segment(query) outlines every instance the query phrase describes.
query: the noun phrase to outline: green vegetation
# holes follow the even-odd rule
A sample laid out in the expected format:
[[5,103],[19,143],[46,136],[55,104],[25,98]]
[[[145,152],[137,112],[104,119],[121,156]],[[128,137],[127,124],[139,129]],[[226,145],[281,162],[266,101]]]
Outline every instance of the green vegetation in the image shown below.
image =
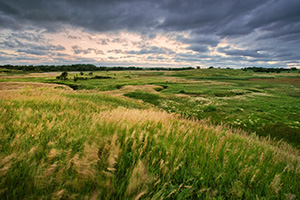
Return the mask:
[[[300,156],[299,152],[300,116],[300,73],[266,73],[227,69],[196,69],[185,71],[141,71],[93,72],[93,74],[68,73],[68,80],[55,79],[58,74],[26,74],[0,78],[0,199],[185,199],[300,199]],[[92,79],[96,76],[112,78],[106,79]],[[74,77],[82,78],[74,82]],[[73,90],[64,85],[70,86]]]
[[254,67],[250,67],[242,69],[245,71],[251,70],[249,71],[258,72],[274,73],[288,72],[293,71],[297,71],[297,68],[294,67],[289,69],[281,68],[270,68]]
[[68,76],[68,72],[62,72],[61,75],[56,77],[56,79],[65,80],[69,79],[67,78]]
[[159,99],[160,99],[162,98],[158,95],[150,93],[140,92],[130,92],[123,95],[131,98],[143,100],[145,102],[150,103],[154,105],[158,105],[159,103]]
[[195,69],[191,67],[179,68],[163,68],[159,67],[153,68],[143,68],[131,66],[129,67],[108,67],[104,66],[96,67],[95,65],[89,64],[74,64],[72,65],[6,65],[0,66],[0,69],[11,70],[18,70],[26,72],[41,72],[70,71],[81,71],[82,74],[84,70],[85,71],[116,71],[133,70],[137,71],[144,70],[162,70],[177,71],[182,70],[193,69]]
[[144,88],[126,92],[146,92],[148,96],[154,94],[154,100],[150,102],[152,97],[144,97],[141,95],[133,94],[132,98],[143,100],[167,111],[177,113],[185,117],[201,119],[209,119],[215,124],[225,123],[235,128],[243,129],[248,132],[254,132],[261,136],[270,136],[279,140],[283,139],[300,149],[300,113],[299,109],[300,85],[300,77],[297,70],[291,70],[295,73],[268,73],[228,69],[195,69],[197,70],[176,71],[172,72],[168,71],[123,71],[101,72],[94,72],[93,75],[81,73],[67,73],[67,80],[57,79],[42,73],[43,76],[29,77],[31,74],[25,74],[21,77],[5,79],[0,79],[0,81],[38,82],[64,84],[75,90],[79,90],[83,89],[88,90],[95,89],[101,91],[116,91],[116,93],[125,94],[121,91],[128,86],[134,86],[153,85],[155,90],[145,91],[140,91]]
[[[160,105],[160,107],[170,112],[179,113],[184,116],[193,118],[202,119],[208,118],[216,124],[223,123],[229,124],[233,127],[242,129],[248,132],[255,132],[259,135],[264,136],[270,135],[273,138],[282,139],[289,142],[300,149],[300,112],[299,108],[300,102],[299,98],[300,92],[300,85],[293,85],[290,83],[284,84],[280,83],[288,78],[276,78],[269,81],[251,80],[238,81],[234,80],[210,81],[187,83],[173,83],[169,84],[167,89],[162,90],[162,94],[166,93],[170,93],[174,95],[179,94],[185,94],[185,96],[172,96],[164,100]],[[214,109],[207,109],[207,106],[214,107]],[[293,79],[300,79],[298,78],[289,78],[293,83]]]

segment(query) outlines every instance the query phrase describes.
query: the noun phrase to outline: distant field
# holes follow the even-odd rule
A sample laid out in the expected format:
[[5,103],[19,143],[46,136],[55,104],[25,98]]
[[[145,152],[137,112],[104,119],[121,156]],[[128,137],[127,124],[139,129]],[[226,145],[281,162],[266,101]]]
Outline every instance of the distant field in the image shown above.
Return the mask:
[[300,199],[300,193],[300,108],[300,94],[299,73],[257,73],[228,69],[201,69],[175,72],[165,71],[138,71],[96,72],[89,74],[69,73],[68,80],[55,79],[60,74],[23,74],[11,72],[2,75],[0,81],[0,199],[186,199]]

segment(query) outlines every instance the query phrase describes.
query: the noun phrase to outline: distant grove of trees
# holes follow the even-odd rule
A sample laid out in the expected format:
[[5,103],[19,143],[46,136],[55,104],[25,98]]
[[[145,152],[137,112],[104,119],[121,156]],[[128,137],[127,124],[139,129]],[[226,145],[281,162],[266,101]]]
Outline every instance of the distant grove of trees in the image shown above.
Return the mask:
[[297,68],[294,67],[289,69],[287,68],[270,68],[254,67],[249,67],[241,69],[244,71],[262,72],[271,73],[279,73],[283,71],[287,71],[285,72],[292,71],[297,71]]
[[90,64],[75,64],[71,65],[35,65],[37,66],[31,65],[4,65],[0,66],[0,68],[4,68],[14,70],[18,70],[34,72],[46,72],[67,71],[113,71],[134,70],[167,70],[174,71],[185,70],[194,69],[193,67],[175,68],[165,68],[161,67],[149,68],[144,68],[131,66],[127,67],[110,67],[102,66],[98,67],[94,65]]
[[[92,64],[74,64],[72,65],[0,65],[0,68],[3,68],[11,70],[19,70],[27,72],[49,72],[70,71],[81,71],[79,72],[86,71],[113,71],[134,70],[160,70],[175,71],[186,70],[195,69],[194,67],[171,68],[158,67],[148,68],[137,67],[133,66],[125,67],[114,67],[100,66],[98,67]],[[289,69],[290,68],[274,68],[252,67],[248,67],[241,70],[246,71],[260,72],[273,73],[279,73],[283,71],[289,72],[290,71],[297,71],[297,68],[294,67]],[[209,69],[214,69],[214,67],[210,65]],[[196,69],[202,69],[200,67],[200,66],[197,66]]]

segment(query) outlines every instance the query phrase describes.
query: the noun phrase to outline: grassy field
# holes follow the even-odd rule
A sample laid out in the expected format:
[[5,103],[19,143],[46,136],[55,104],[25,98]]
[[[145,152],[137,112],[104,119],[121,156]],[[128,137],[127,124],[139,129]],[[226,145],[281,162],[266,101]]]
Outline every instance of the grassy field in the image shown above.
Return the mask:
[[[165,71],[97,72],[92,75],[73,73],[69,74],[69,80],[59,80],[55,78],[58,74],[7,74],[0,79],[0,199],[7,199],[196,199],[300,199],[300,165],[299,142],[300,114],[300,78],[299,73],[262,74],[228,69],[211,69],[174,72]],[[95,76],[110,77],[109,79],[91,79]],[[83,77],[75,82],[73,76]]]
[[[88,73],[81,75],[78,73],[69,73],[68,80],[59,80],[55,78],[60,73],[38,73],[1,77],[0,75],[0,82],[34,82],[53,83],[66,85],[76,90],[95,90],[114,95],[129,97],[142,100],[166,111],[170,113],[176,113],[186,117],[200,119],[208,119],[215,124],[227,124],[234,128],[238,128],[250,133],[254,132],[260,136],[267,136],[288,142],[299,149],[300,145],[300,75],[298,71],[291,73],[255,73],[247,71],[228,69],[201,69],[199,70],[190,70],[174,72],[166,71],[130,71],[108,72],[94,72],[93,76]],[[80,78],[75,82],[74,77]],[[92,77],[100,77],[99,80]]]

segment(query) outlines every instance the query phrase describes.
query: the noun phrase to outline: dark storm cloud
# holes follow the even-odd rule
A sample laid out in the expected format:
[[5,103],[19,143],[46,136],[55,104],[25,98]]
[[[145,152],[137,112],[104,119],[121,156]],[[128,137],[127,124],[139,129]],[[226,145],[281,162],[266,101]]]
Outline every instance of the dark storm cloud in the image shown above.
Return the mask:
[[220,0],[210,1],[206,0],[198,1],[185,1],[178,0],[174,1],[169,1],[165,8],[168,14],[164,22],[160,26],[168,29],[178,31],[182,31],[191,30],[196,33],[215,33],[221,36],[230,36],[247,34],[252,31],[251,27],[247,26],[247,23],[253,11],[267,2],[267,0],[254,0],[250,1],[228,0]]
[[298,33],[299,35],[300,23],[300,0],[288,0],[286,1],[282,0],[280,1],[269,1],[265,4],[259,7],[253,14],[248,24],[250,26],[253,28],[260,28],[264,30],[274,32],[274,30],[277,30],[276,33],[277,36]]
[[185,49],[192,50],[198,52],[205,52],[209,51],[208,47],[206,46],[195,44],[193,44],[191,45]]
[[222,47],[218,48],[218,51],[222,53],[225,53],[226,55],[235,56],[243,56],[256,58],[269,57],[268,55],[264,54],[258,52],[258,50],[245,50],[235,49],[231,49],[228,47],[223,47],[221,48]]
[[[297,55],[299,51],[300,35],[300,0],[213,0],[138,0],[84,0],[12,0],[0,0],[0,30],[8,29],[21,31],[26,30],[45,30],[51,32],[63,31],[68,27],[80,28],[88,32],[112,32],[127,31],[139,33],[143,40],[150,40],[155,38],[157,33],[167,34],[171,32],[179,33],[183,32],[190,34],[184,37],[180,36],[174,38],[179,42],[189,45],[188,50],[204,53],[215,47],[224,39],[232,40],[253,34],[257,34],[256,38],[251,41],[251,48],[237,49],[217,49],[233,59],[246,57],[246,59],[271,60],[298,60]],[[124,52],[130,54],[149,54],[154,53],[159,54],[172,52],[161,49],[151,49],[142,47],[141,50]],[[1,45],[10,48],[21,48],[21,40],[2,40]],[[17,36],[25,40],[38,41],[42,40],[32,35],[21,35]],[[109,41],[102,39],[94,42],[103,45],[112,43],[125,43],[120,40]],[[274,50],[285,46],[289,47],[295,51],[288,51],[290,55]],[[252,50],[264,45],[270,48],[262,53]],[[56,48],[47,46],[43,50],[64,50],[60,47]],[[73,51],[83,53],[93,50],[77,50]],[[30,50],[38,50],[38,47],[31,46]]]
[[209,35],[195,35],[193,36],[187,37],[177,36],[176,40],[181,42],[185,44],[195,44],[204,45],[213,46],[213,47],[217,46],[219,42],[219,38],[215,36]]
[[[192,31],[195,33],[213,33],[222,37],[243,35],[251,33],[255,29],[261,29],[272,32],[276,31],[278,35],[287,33],[287,29],[294,33],[299,34],[300,8],[300,0],[253,0],[249,1],[231,0],[191,0],[187,1],[177,0],[129,0],[125,1],[113,0],[108,1],[90,0],[83,1],[79,0],[14,0],[9,1],[1,0],[0,5],[0,26],[4,28],[21,27],[32,25],[45,28],[51,31],[56,28],[62,28],[62,25],[69,25],[81,27],[96,31],[129,30],[144,31],[153,28],[162,30],[185,31]],[[155,37],[154,33],[151,37]]]
[[114,0],[107,1],[85,0],[87,1],[62,0],[54,0],[50,1],[46,0],[30,0],[26,1],[20,0],[4,1],[2,0],[0,9],[1,15],[1,24],[3,28],[12,28],[12,24],[16,24],[15,27],[18,27],[16,23],[19,22],[19,27],[34,26],[46,28],[49,31],[56,31],[66,25],[76,26],[95,31],[106,31],[132,29],[138,29],[145,27],[154,26],[156,22],[155,12],[149,12],[149,8],[153,7],[153,1],[118,1]]

